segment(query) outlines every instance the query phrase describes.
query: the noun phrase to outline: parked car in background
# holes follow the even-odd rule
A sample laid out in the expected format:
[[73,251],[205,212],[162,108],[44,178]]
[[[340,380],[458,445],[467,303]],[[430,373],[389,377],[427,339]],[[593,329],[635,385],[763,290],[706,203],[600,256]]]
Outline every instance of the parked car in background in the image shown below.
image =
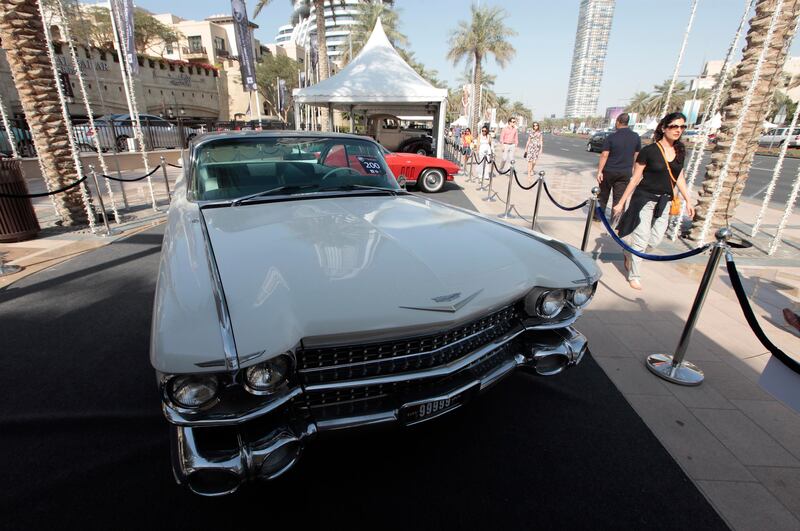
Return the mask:
[[[325,432],[391,423],[413,425],[451,413],[518,369],[549,378],[581,362],[588,350],[587,339],[572,326],[593,298],[601,274],[592,257],[550,237],[406,192],[397,184],[378,144],[365,137],[338,133],[274,132],[211,133],[193,141],[167,217],[153,310],[150,359],[157,376],[162,412],[169,423],[174,478],[197,494],[211,497],[235,492],[244,481],[275,479],[292,468],[314,436],[323,444]],[[545,387],[557,392],[558,381]]]
[[428,193],[435,193],[442,190],[446,181],[453,181],[460,168],[457,164],[444,159],[414,153],[390,152],[384,148],[384,157],[392,172],[398,179],[402,176],[409,185],[415,185],[420,189]]
[[391,152],[405,151],[423,154],[432,154],[430,147],[432,143],[431,130],[414,123],[412,127],[402,127],[401,119],[394,115],[386,114],[377,114],[369,117],[367,124],[367,134]]
[[[100,145],[102,150],[128,151],[129,139],[135,139],[133,123],[129,114],[110,114],[94,120],[95,129],[91,128],[88,123],[74,126],[74,133],[79,146],[84,149],[95,150],[94,135],[98,135]],[[178,148],[202,132],[198,129],[185,125],[180,127],[167,120],[155,115],[141,114],[140,119],[145,145],[148,150],[160,148]],[[181,139],[180,129],[184,131]]]
[[783,143],[788,141],[789,147],[796,147],[800,146],[800,128],[796,128],[789,134],[789,128],[774,128],[768,130],[766,133],[761,135],[758,140],[759,146],[766,147],[780,147]]
[[601,152],[603,144],[605,140],[608,136],[614,132],[613,130],[605,130],[596,132],[591,136],[590,136],[586,146],[586,151],[591,152]]

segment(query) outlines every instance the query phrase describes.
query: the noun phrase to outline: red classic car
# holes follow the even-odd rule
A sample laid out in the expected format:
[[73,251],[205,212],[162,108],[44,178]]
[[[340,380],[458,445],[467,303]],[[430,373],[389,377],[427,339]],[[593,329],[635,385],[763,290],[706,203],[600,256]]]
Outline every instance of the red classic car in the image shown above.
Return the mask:
[[[385,160],[396,178],[405,177],[407,184],[412,185],[416,184],[422,190],[428,193],[434,193],[442,190],[446,181],[452,181],[460,169],[458,165],[447,160],[413,153],[406,153],[400,152],[394,153],[382,148]],[[346,162],[344,149],[334,149],[326,154],[326,163],[336,166],[347,166],[365,175],[367,171],[358,161],[358,155],[354,153],[348,153]],[[319,157],[319,152],[314,152],[313,157]]]
[[416,184],[422,190],[429,193],[433,193],[441,191],[446,181],[452,181],[460,169],[458,165],[447,160],[413,153],[392,152],[384,151],[384,157],[393,174],[398,178],[403,175],[409,185]]

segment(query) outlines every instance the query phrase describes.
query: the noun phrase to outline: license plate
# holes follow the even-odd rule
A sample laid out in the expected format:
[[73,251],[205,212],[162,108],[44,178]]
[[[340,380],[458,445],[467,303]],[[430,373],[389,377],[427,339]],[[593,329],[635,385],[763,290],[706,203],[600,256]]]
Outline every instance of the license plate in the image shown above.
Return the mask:
[[439,397],[425,401],[420,401],[404,405],[400,410],[400,420],[406,424],[413,424],[434,418],[442,414],[457,408],[465,402],[471,389],[467,389],[447,396]]

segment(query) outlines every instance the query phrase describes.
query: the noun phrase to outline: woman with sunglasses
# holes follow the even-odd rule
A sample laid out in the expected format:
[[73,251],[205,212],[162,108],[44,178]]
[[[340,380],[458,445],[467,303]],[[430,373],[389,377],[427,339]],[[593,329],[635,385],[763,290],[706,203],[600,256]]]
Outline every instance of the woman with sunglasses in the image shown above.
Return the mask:
[[528,177],[532,176],[535,165],[542,151],[543,145],[543,137],[538,123],[533,123],[532,128],[532,132],[529,136],[526,144],[524,156],[527,160],[528,170]]
[[480,133],[475,141],[478,149],[478,161],[482,162],[481,175],[485,174],[487,164],[491,163],[491,157],[493,154],[493,140],[490,134],[488,125],[484,125],[481,129]]
[[[636,160],[633,175],[620,200],[613,208],[613,216],[617,217],[621,214],[628,199],[630,204],[620,220],[617,229],[620,237],[631,235],[629,245],[637,251],[644,252],[650,247],[656,247],[661,241],[667,229],[670,213],[670,207],[676,187],[685,200],[689,217],[694,217],[694,209],[691,204],[683,170],[686,151],[684,144],[679,140],[686,129],[686,117],[681,113],[675,112],[666,115],[659,123],[655,130],[653,137],[654,142],[641,150]],[[641,258],[625,252],[625,266],[629,283],[632,288],[641,290]]]

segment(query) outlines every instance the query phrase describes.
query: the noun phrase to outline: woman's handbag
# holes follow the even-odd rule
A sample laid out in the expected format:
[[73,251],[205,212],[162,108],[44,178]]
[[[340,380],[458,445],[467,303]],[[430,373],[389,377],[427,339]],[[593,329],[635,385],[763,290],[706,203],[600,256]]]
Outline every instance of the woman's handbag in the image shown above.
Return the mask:
[[656,143],[661,153],[669,173],[673,190],[673,196],[670,208],[670,216],[677,216],[681,214],[682,208],[681,201],[675,190],[677,180],[673,174],[668,160],[667,160],[665,152],[662,146],[657,141]]

